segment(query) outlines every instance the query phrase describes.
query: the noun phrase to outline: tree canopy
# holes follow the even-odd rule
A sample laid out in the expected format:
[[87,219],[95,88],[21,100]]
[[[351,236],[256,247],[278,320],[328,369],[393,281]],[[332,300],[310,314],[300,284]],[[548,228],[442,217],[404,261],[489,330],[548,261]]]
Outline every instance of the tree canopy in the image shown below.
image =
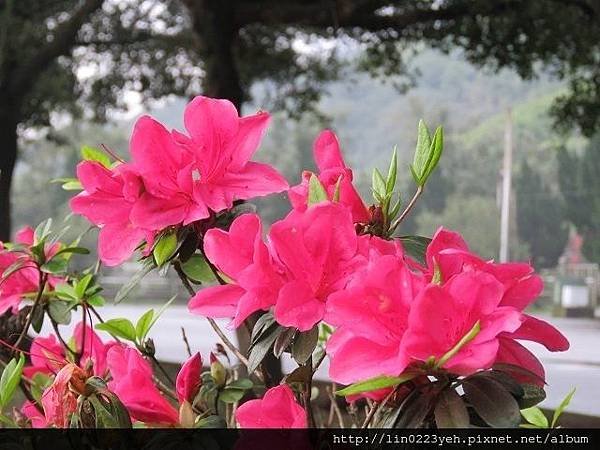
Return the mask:
[[146,101],[170,95],[190,96],[199,93],[230,99],[238,106],[252,97],[254,83],[263,81],[263,106],[297,113],[311,109],[322,92],[325,81],[335,79],[345,67],[357,61],[358,68],[406,87],[418,75],[410,70],[410,56],[426,45],[449,51],[460,48],[469,61],[492,70],[512,68],[525,78],[547,70],[557,77],[571,80],[571,89],[555,104],[554,111],[562,124],[578,124],[587,134],[595,130],[598,120],[598,51],[599,13],[597,2],[582,0],[542,0],[534,2],[523,0],[446,0],[435,2],[420,0],[277,0],[78,0],[64,1],[0,0],[0,70],[0,136],[6,149],[2,156],[0,190],[0,239],[9,237],[9,194],[17,147],[17,128],[49,124],[52,111],[104,118],[111,109],[127,107],[123,92],[135,91]]

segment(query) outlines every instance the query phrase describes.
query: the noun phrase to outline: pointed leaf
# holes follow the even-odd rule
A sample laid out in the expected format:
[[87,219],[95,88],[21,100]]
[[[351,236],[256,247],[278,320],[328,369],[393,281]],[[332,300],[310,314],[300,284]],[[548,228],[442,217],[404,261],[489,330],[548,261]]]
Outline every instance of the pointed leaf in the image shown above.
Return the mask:
[[414,372],[409,372],[398,376],[379,376],[363,381],[355,383],[340,390],[336,391],[336,394],[340,396],[348,396],[385,388],[392,387],[402,384],[416,377],[418,374]]
[[102,165],[107,168],[111,168],[111,162],[109,157],[106,153],[99,149],[84,145],[81,149],[81,155],[83,160],[99,162]]
[[464,402],[454,388],[448,388],[441,392],[437,399],[437,403],[434,410],[435,421],[438,428],[468,428],[470,420],[467,408]]
[[521,410],[521,414],[530,424],[534,425],[539,428],[548,428],[548,419],[541,410],[537,407],[532,407]]
[[311,174],[309,181],[308,206],[310,206],[328,200],[327,192],[318,178],[315,174]]
[[551,428],[554,428],[557,423],[558,420],[566,408],[567,408],[571,401],[573,396],[574,396],[576,389],[577,388],[573,388],[562,401],[555,411],[554,412],[551,424]]

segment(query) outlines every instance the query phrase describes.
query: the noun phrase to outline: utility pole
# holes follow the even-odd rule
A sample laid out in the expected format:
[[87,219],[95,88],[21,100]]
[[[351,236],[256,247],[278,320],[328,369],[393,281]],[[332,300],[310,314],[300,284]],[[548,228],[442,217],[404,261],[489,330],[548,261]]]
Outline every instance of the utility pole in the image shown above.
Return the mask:
[[509,225],[511,184],[512,172],[512,154],[513,150],[512,133],[512,114],[510,108],[507,111],[504,135],[504,152],[502,176],[502,190],[501,213],[500,240],[500,262],[507,262],[509,257]]

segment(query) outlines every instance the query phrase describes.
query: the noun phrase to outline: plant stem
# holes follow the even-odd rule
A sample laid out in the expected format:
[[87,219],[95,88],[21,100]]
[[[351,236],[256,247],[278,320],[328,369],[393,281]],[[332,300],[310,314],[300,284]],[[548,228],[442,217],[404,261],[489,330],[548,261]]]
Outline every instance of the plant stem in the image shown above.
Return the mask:
[[53,328],[56,335],[63,346],[69,352],[74,355],[76,352],[72,349],[70,347],[64,339],[60,333],[59,328],[58,330],[58,325],[53,318],[49,316],[51,324]]
[[182,326],[181,328],[182,338],[184,342],[186,349],[187,352],[189,357],[192,357],[192,354],[188,339],[187,338],[185,330],[186,329]]
[[[249,361],[241,352],[227,337],[217,324],[213,318],[205,317],[215,332],[223,342],[227,348],[234,353],[239,360],[247,367],[249,367]],[[190,284],[185,274],[181,268],[180,263],[176,261],[173,264],[174,268],[187,291],[190,295],[194,296],[196,293]],[[255,371],[256,376],[264,383],[264,377],[259,371]]]
[[388,235],[392,235],[395,230],[398,226],[405,218],[412,209],[416,203],[423,191],[423,186],[418,186],[416,191],[409,203],[398,218],[392,223],[388,232]]
[[46,284],[47,280],[47,275],[38,268],[39,272],[39,285],[37,295],[35,299],[31,310],[27,318],[27,320],[19,336],[14,345],[14,347],[18,348],[24,337],[27,333],[32,322],[35,312],[41,301]]
[[334,411],[337,417],[340,428],[345,428],[344,419],[343,421],[343,416],[333,393],[335,390],[335,383],[333,383],[331,388],[330,386],[326,387],[326,391],[331,403],[332,410]]
[[158,377],[154,376],[153,375],[153,379],[158,388],[166,395],[170,397],[172,399],[176,401],[178,401],[178,399],[176,393],[162,382]]
[[398,388],[397,386],[396,388],[389,393],[383,400],[372,407],[369,412],[364,422],[361,427],[363,429],[367,428],[370,422],[375,415],[388,401],[396,392]]
[[[312,380],[312,371],[311,374],[308,378],[305,383],[304,398],[304,405],[306,413],[308,425],[309,428],[314,428],[315,426],[314,419],[311,402]],[[312,369],[312,355],[306,363]]]
[[174,386],[175,384],[174,380],[172,378],[166,370],[154,355],[147,355],[159,369],[165,377],[169,382],[170,384]]

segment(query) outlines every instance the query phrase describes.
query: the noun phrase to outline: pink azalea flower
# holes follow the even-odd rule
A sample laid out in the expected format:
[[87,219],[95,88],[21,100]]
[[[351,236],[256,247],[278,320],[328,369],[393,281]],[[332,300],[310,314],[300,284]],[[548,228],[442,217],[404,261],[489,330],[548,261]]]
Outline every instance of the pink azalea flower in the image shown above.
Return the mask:
[[297,402],[293,392],[288,385],[283,384],[269,389],[264,395],[262,399],[251,400],[244,403],[236,410],[235,416],[236,420],[241,428],[305,428],[307,425],[307,419],[305,411]]
[[45,428],[49,425],[44,414],[31,402],[27,400],[24,403],[21,408],[21,413],[30,420],[32,428]]
[[249,161],[262,139],[270,118],[267,113],[260,112],[252,116],[240,118],[232,102],[204,97],[195,97],[186,108],[183,121],[190,136],[174,131],[170,132],[154,119],[146,116],[139,119],[135,126],[130,145],[134,164],[144,180],[146,189],[132,211],[132,220],[137,226],[155,229],[161,229],[171,225],[186,224],[209,217],[209,210],[217,212],[230,208],[235,200],[243,200],[286,190],[288,186],[283,177],[269,165]]
[[201,381],[201,377],[202,361],[199,353],[197,353],[189,358],[182,366],[176,378],[176,390],[178,399],[181,404],[185,401],[192,403],[200,387]]
[[204,238],[204,251],[208,259],[221,271],[235,282],[231,284],[208,287],[200,290],[189,302],[189,310],[195,314],[216,318],[233,317],[232,325],[237,328],[252,313],[261,309],[267,310],[275,304],[283,279],[273,262],[268,249],[262,239],[260,219],[256,214],[244,214],[235,219],[228,232],[215,228],[208,230]]
[[[459,234],[445,229],[439,228],[428,247],[426,255],[427,262],[426,275],[430,280],[437,266],[443,282],[449,279],[454,275],[462,272],[477,270],[485,272],[494,277],[504,287],[500,306],[514,308],[521,312],[540,295],[543,289],[543,282],[529,263],[495,263],[491,261],[485,261],[470,252],[466,243]],[[532,317],[526,314],[522,314],[522,325],[516,331],[503,333],[496,362],[509,362],[518,360],[526,363],[525,368],[543,377],[543,367],[531,352],[513,340],[529,340],[537,342],[545,346],[549,351],[566,351],[569,347],[569,342],[562,334],[551,325],[544,321]]]
[[[339,181],[339,202],[348,207],[352,213],[353,222],[364,223],[370,221],[370,213],[352,183],[353,177],[352,170],[346,166],[342,156],[338,140],[335,134],[329,130],[322,131],[315,141],[313,148],[314,159],[319,170],[318,178],[325,188],[331,201],[332,201]],[[312,173],[306,170],[302,175],[302,183],[289,189],[288,196],[294,209],[301,211],[307,209],[308,185]]]
[[[53,374],[60,370],[67,362],[64,348],[59,342],[54,334],[52,334],[47,337],[34,337],[30,350],[31,365],[24,368],[23,372],[26,376],[31,378],[36,373]],[[73,335],[73,339],[75,346],[74,350],[77,352],[82,352],[80,363],[80,368],[85,368],[90,364],[92,368],[93,374],[101,377],[105,375],[107,367],[106,364],[106,354],[108,347],[101,340],[91,327],[80,322],[76,326]]]
[[405,369],[409,361],[400,350],[403,337],[408,325],[409,310],[414,298],[423,285],[422,277],[410,271],[401,256],[382,253],[373,248],[367,265],[355,274],[345,289],[331,295],[327,301],[325,321],[337,327],[327,343],[326,349],[330,359],[329,374],[332,380],[340,383],[347,384],[382,375],[398,375]]
[[[7,250],[2,242],[0,242],[0,275],[8,268],[19,260],[23,260],[23,266],[18,270],[12,273],[5,278],[0,279],[0,316],[10,309],[16,313],[23,298],[28,294],[37,292],[39,285],[39,272],[30,256],[24,252],[11,252]],[[30,227],[24,227],[17,232],[15,238],[15,243],[27,246],[32,246],[34,242],[34,230]],[[50,258],[56,254],[60,247],[59,242],[51,245],[46,245],[45,252],[46,258]],[[63,279],[55,276],[49,276],[47,286],[50,290]]]
[[52,384],[43,393],[41,399],[45,417],[47,424],[60,428],[65,428],[69,427],[71,416],[76,411],[78,394],[71,388],[72,383],[78,383],[82,385],[85,375],[82,370],[73,364],[67,364],[58,372]]
[[330,294],[345,288],[349,277],[357,267],[364,263],[364,258],[358,254],[358,239],[356,235],[350,211],[339,203],[324,202],[310,207],[304,212],[293,211],[284,219],[272,225],[269,235],[270,244],[276,261],[281,265],[287,278],[286,282],[280,290],[274,310],[275,319],[282,325],[305,331],[310,329],[323,318],[325,311],[325,304]]
[[268,246],[262,241],[259,218],[255,215],[240,216],[233,222],[229,232],[214,229],[207,232],[205,239],[205,251],[208,259],[233,280],[233,284],[206,288],[198,292],[190,301],[189,308],[192,313],[213,317],[234,317],[233,325],[237,327],[253,312],[261,309],[265,310],[274,305],[274,318],[284,326],[295,327],[302,331],[310,330],[324,315],[326,298],[332,293],[344,287],[350,274],[364,259],[358,253],[358,241],[349,210],[339,203],[324,202],[313,206],[302,212],[293,211],[284,219],[272,225],[268,238]]
[[454,275],[444,286],[430,285],[425,288],[411,306],[408,323],[408,328],[404,336],[402,350],[408,358],[425,362],[432,356],[438,360],[455,347],[464,336],[479,322],[481,331],[442,366],[456,374],[468,374],[479,369],[489,368],[495,361],[499,345],[499,335],[504,332],[513,332],[521,326],[522,320],[521,313],[513,307],[500,305],[503,294],[503,286],[489,274],[479,271],[471,271]]
[[77,176],[85,190],[70,200],[70,206],[72,211],[85,217],[92,223],[100,227],[100,232],[98,238],[98,249],[99,257],[103,263],[109,266],[116,266],[128,259],[143,239],[152,242],[155,229],[134,226],[130,219],[130,214],[135,204],[144,191],[144,186],[141,180],[129,164],[121,164],[111,170],[94,161],[83,161],[77,167]]
[[132,418],[142,422],[172,425],[178,423],[179,417],[178,412],[161,394],[152,379],[152,370],[148,362],[144,360],[136,349],[117,344],[110,347],[107,354],[107,365],[113,379],[108,383],[109,389],[115,393],[128,410]]

